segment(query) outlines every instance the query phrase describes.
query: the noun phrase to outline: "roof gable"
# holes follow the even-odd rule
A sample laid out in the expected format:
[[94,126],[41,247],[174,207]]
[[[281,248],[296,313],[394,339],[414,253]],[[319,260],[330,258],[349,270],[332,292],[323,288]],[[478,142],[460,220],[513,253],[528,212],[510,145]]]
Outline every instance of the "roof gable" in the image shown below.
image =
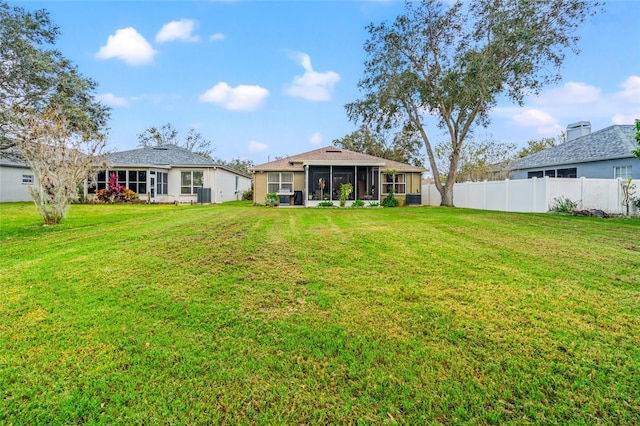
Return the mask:
[[425,172],[424,168],[411,165],[344,149],[333,146],[327,146],[322,148],[291,156],[270,162],[254,166],[249,170],[256,171],[302,171],[304,164],[315,163],[332,164],[349,163],[376,164],[386,169],[394,169],[398,171],[421,172]]
[[634,141],[635,130],[633,125],[613,125],[567,142],[514,161],[511,167],[512,170],[556,165],[597,161],[619,158],[634,157],[631,153],[635,146]]

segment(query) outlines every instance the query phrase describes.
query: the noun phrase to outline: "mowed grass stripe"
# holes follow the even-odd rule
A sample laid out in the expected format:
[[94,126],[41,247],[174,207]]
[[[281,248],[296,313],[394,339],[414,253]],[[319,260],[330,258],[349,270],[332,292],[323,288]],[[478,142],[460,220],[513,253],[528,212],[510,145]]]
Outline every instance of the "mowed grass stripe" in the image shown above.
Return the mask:
[[19,424],[46,423],[224,423],[233,424],[370,423],[600,423],[632,424],[639,421],[640,329],[639,222],[430,208],[378,209],[269,209],[235,203],[217,206],[72,206],[69,219],[60,227],[43,228],[31,205],[2,205],[0,295],[0,422]]

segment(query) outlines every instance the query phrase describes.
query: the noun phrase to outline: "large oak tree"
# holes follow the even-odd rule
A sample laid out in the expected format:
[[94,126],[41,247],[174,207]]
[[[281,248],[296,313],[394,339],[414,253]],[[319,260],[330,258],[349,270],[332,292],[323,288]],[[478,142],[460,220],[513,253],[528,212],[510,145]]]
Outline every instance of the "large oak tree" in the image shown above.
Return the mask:
[[105,137],[107,121],[109,117],[109,108],[94,99],[96,83],[92,80],[81,75],[74,64],[64,57],[54,46],[61,30],[51,21],[47,10],[29,11],[0,1],[0,156],[16,155],[15,144],[31,133],[26,127],[27,122],[32,122],[35,114],[42,114],[47,117],[51,116],[52,111],[63,118],[69,131],[79,134],[86,139],[101,139]]
[[[567,49],[577,53],[577,28],[600,7],[596,2],[573,0],[478,0],[469,3],[457,2],[453,4],[425,0],[420,3],[407,2],[404,13],[392,22],[368,26],[369,38],[364,47],[366,53],[365,74],[358,84],[365,97],[346,106],[348,116],[353,121],[388,129],[398,127],[413,129],[421,138],[425,146],[436,186],[441,195],[443,206],[453,206],[453,189],[463,145],[475,127],[489,125],[489,113],[502,95],[521,105],[526,95],[539,93],[544,86],[559,81],[561,68]],[[432,145],[435,130],[427,125],[428,117],[434,117],[439,128],[445,131],[451,148],[447,170],[437,171],[436,159]]]

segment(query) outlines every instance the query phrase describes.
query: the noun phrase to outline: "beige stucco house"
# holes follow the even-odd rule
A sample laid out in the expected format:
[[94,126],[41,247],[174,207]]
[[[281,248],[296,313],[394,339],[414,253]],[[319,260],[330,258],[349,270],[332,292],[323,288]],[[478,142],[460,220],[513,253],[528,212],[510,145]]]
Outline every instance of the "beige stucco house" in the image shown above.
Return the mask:
[[421,180],[424,168],[385,159],[351,151],[333,146],[326,147],[255,166],[251,168],[254,178],[254,203],[263,204],[268,193],[278,193],[279,205],[293,205],[314,207],[324,200],[339,201],[341,184],[351,183],[354,189],[346,205],[350,205],[356,199],[368,202],[380,202],[392,189],[398,198],[403,198],[412,204],[420,204]]

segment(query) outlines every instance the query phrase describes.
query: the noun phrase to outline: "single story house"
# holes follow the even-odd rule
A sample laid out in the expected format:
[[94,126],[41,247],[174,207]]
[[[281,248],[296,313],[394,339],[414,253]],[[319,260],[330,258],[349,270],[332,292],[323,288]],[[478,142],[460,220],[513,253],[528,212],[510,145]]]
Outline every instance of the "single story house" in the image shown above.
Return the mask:
[[25,161],[14,158],[12,154],[11,157],[0,157],[0,202],[17,202],[32,201],[32,198],[28,191],[28,186],[35,184],[35,177],[29,166]]
[[510,166],[513,179],[524,179],[536,177],[579,178],[579,177],[609,179],[616,178],[640,178],[640,160],[630,152],[638,146],[635,140],[635,125],[613,125],[591,133],[591,126],[588,120],[576,123],[570,124],[567,128],[567,142],[514,161]]
[[110,177],[114,172],[117,176],[118,183],[138,193],[141,199],[159,203],[194,203],[198,202],[211,203],[219,203],[241,199],[243,192],[251,189],[251,177],[229,167],[218,164],[209,158],[174,145],[164,145],[111,153],[107,155],[107,170],[99,171],[96,182],[89,182],[88,194],[108,187]]
[[379,202],[392,190],[400,197],[406,197],[408,203],[420,204],[421,181],[424,168],[385,159],[332,146],[319,149],[288,157],[252,167],[254,182],[254,202],[263,204],[268,193],[278,193],[279,205],[295,205],[311,207],[316,206],[324,200],[338,201],[340,197],[340,188],[342,184],[351,183],[354,189],[347,202],[348,206],[356,199]]

